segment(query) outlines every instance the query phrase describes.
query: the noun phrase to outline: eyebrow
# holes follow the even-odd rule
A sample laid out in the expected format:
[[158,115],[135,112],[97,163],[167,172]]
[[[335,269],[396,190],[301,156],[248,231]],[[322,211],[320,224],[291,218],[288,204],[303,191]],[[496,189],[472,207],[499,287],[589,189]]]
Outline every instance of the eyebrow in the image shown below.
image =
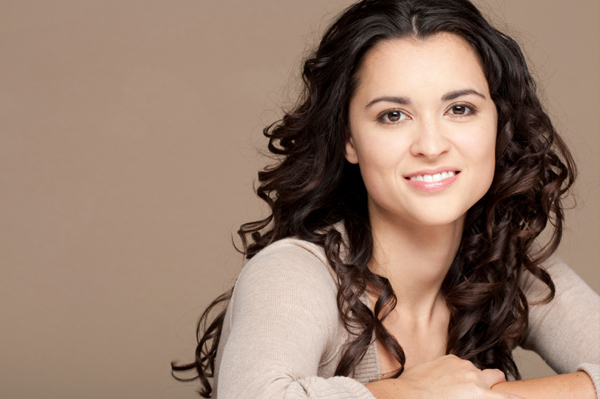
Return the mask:
[[[478,96],[486,100],[486,96],[477,91],[472,89],[464,89],[450,92],[443,95],[441,99],[443,101],[447,101],[455,99],[462,96],[467,95],[473,94]],[[375,99],[368,103],[365,108],[368,108],[374,104],[381,101],[396,103],[402,105],[408,105],[413,101],[408,97],[386,96],[375,98]]]
[[467,89],[463,90],[460,90],[447,93],[442,97],[442,101],[447,101],[452,100],[465,95],[473,94],[478,96],[484,99],[485,100],[486,99],[485,95],[482,94],[472,89]]
[[374,104],[378,102],[390,102],[399,104],[403,105],[407,105],[411,103],[411,102],[410,98],[406,97],[384,96],[376,98],[367,104],[365,108],[368,108]]

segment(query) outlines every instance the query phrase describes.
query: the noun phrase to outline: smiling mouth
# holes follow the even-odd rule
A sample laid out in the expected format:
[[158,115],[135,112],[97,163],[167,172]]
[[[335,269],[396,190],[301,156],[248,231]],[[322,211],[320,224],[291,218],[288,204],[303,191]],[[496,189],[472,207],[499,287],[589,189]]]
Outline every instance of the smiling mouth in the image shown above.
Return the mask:
[[433,174],[426,174],[407,177],[405,179],[413,181],[419,181],[428,183],[432,183],[441,181],[454,176],[460,173],[459,171],[444,171],[444,172]]

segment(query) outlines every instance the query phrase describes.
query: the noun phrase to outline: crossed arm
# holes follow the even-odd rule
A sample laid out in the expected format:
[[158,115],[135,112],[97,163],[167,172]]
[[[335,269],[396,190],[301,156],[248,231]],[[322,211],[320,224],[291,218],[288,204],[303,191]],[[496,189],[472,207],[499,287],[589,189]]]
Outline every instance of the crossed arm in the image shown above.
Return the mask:
[[[219,352],[222,359],[217,361],[218,398],[256,397],[323,399],[389,399],[497,399],[596,398],[594,387],[586,374],[574,371],[583,363],[595,364],[591,374],[595,381],[599,381],[600,335],[600,298],[562,262],[547,267],[557,286],[557,296],[550,306],[531,306],[530,311],[530,335],[522,346],[536,351],[561,375],[519,382],[505,382],[503,374],[497,370],[478,370],[469,362],[450,355],[434,360],[435,364],[422,363],[407,369],[399,379],[383,380],[363,385],[360,378],[335,377],[333,367],[341,345],[339,318],[335,297],[337,288],[326,265],[319,261],[318,252],[307,252],[307,245],[294,240],[281,240],[251,260],[238,280],[225,324]],[[531,292],[535,291],[535,279],[525,288]]]
[[445,356],[434,361],[419,365],[407,370],[401,377],[391,380],[382,380],[365,385],[377,399],[401,399],[405,398],[416,399],[434,398],[439,399],[453,398],[478,399],[596,399],[595,388],[589,376],[584,372],[579,372],[521,381],[514,381],[506,382],[503,373],[498,370],[478,370],[469,362],[453,356]]
[[468,362],[449,356],[406,370],[407,381],[403,381],[404,374],[395,381],[383,380],[366,386],[377,399],[433,397],[437,398],[500,399],[596,399],[598,394],[590,376],[582,371],[574,372],[583,361],[593,363],[592,375],[600,373],[597,365],[600,360],[600,301],[597,294],[558,258],[552,257],[545,266],[551,274],[556,287],[556,296],[549,306],[535,305],[536,300],[542,299],[546,293],[544,285],[530,275],[523,283],[523,288],[531,302],[529,332],[522,345],[540,354],[559,375],[520,381],[505,381],[504,375],[497,370],[478,370]]
[[528,380],[521,381],[501,382],[491,387],[492,391],[515,394],[523,398],[530,399],[552,399],[556,398],[565,399],[596,399],[596,395],[595,388],[589,376],[584,372],[578,372]]

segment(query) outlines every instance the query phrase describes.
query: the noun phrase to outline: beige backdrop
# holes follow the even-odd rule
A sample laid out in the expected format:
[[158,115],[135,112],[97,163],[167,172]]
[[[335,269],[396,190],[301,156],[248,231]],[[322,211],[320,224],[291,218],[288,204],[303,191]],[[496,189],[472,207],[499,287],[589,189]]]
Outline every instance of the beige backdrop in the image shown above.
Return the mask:
[[[196,384],[179,384],[169,377],[171,359],[190,360],[195,341],[194,324],[201,311],[215,296],[230,287],[243,262],[233,249],[230,238],[241,223],[258,218],[264,210],[251,191],[257,170],[266,161],[256,155],[265,145],[261,127],[280,116],[279,106],[293,99],[293,84],[305,47],[313,44],[327,22],[350,2],[346,0],[223,0],[84,0],[0,0],[0,334],[0,398],[193,398]],[[599,5],[597,0],[480,0],[483,9],[520,41],[528,55],[556,124],[573,148],[580,168],[577,209],[568,212],[568,229],[560,254],[597,292],[599,285]],[[550,373],[532,356],[520,360],[526,377]]]

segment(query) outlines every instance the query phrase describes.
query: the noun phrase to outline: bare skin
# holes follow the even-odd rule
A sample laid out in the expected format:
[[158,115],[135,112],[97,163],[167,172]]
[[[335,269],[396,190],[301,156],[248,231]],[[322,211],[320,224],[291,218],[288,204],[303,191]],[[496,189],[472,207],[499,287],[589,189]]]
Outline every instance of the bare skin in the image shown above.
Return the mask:
[[396,379],[382,380],[365,385],[377,399],[398,399],[402,398],[419,399],[433,398],[442,399],[459,398],[468,399],[570,399],[596,399],[596,394],[592,381],[586,373],[580,372],[521,381],[514,381],[506,382],[503,373],[498,370],[478,370],[469,362],[449,355],[440,358],[432,362],[424,363],[407,370],[402,376]]
[[[372,271],[387,278],[398,297],[397,306],[383,324],[403,347],[407,356],[404,373],[397,379],[384,379],[366,385],[377,399],[504,399],[595,398],[595,390],[588,377],[577,373],[522,382],[506,382],[503,372],[493,369],[479,370],[470,362],[445,353],[449,313],[439,289],[459,248],[466,213],[489,189],[494,176],[497,115],[484,74],[474,52],[464,40],[452,34],[439,34],[422,41],[409,38],[384,41],[369,52],[359,73],[359,84],[350,102],[349,139],[346,144],[346,159],[351,163],[358,164],[368,193],[368,207],[374,243],[373,258],[369,266]],[[421,189],[409,182],[411,176],[431,177],[442,170],[457,172],[452,183],[441,189]],[[380,365],[384,378],[399,367],[398,363],[378,345]]]
[[595,388],[591,379],[585,372],[577,372],[562,375],[519,381],[502,382],[491,387],[492,391],[510,393],[516,394],[527,399],[596,399],[596,395]]
[[432,361],[420,364],[406,370],[400,378],[383,380],[365,385],[377,399],[397,399],[401,398],[420,399],[452,399],[456,398],[467,399],[521,399],[521,397],[511,393],[491,391],[490,387],[506,380],[502,371],[492,369],[480,370],[473,366],[471,362],[464,360],[452,355],[447,355]]

